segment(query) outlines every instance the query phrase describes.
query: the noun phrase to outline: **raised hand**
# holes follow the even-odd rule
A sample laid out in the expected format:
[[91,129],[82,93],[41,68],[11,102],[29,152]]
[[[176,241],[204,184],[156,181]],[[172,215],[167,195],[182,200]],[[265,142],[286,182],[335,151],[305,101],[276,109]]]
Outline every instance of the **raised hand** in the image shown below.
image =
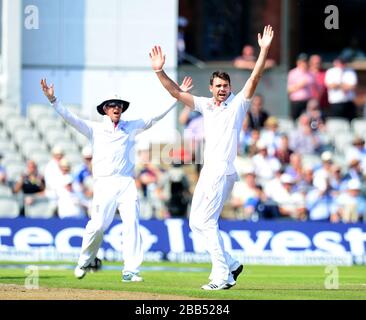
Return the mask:
[[261,48],[266,49],[270,47],[273,37],[274,33],[271,26],[269,25],[264,27],[263,33],[262,37],[260,33],[258,33],[258,43]]
[[185,92],[189,92],[193,87],[192,81],[193,83],[193,81],[191,77],[184,77],[184,78],[180,86],[180,89]]
[[52,83],[49,87],[47,84],[46,79],[41,79],[41,86],[44,94],[50,101],[54,99],[55,98],[54,93],[54,86]]
[[154,46],[149,54],[151,61],[152,67],[154,71],[161,71],[165,63],[165,55],[164,55],[160,46]]

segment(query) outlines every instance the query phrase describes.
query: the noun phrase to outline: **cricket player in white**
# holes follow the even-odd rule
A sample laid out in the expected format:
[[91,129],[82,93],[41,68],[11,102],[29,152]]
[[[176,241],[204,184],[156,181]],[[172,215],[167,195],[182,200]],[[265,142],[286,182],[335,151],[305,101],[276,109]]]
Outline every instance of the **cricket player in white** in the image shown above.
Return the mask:
[[273,38],[273,31],[271,26],[266,26],[262,35],[258,33],[258,43],[260,47],[260,53],[250,77],[239,94],[235,96],[231,91],[230,76],[224,72],[213,72],[210,81],[210,90],[213,96],[212,98],[197,97],[181,90],[178,85],[167,76],[163,69],[165,62],[165,56],[159,46],[155,46],[150,53],[152,67],[162,84],[171,95],[189,107],[202,113],[204,120],[205,141],[204,164],[194,193],[189,220],[191,229],[203,237],[212,262],[212,269],[209,277],[211,281],[201,288],[205,290],[215,290],[228,289],[235,285],[237,277],[243,271],[243,266],[231,257],[229,253],[225,251],[222,238],[219,231],[218,222],[224,203],[233,188],[234,182],[239,179],[233,163],[237,153],[237,145],[242,124],[250,105],[251,99],[258,84],[265,65],[266,58]]
[[[41,79],[41,85],[43,92],[60,116],[69,124],[90,140],[93,151],[92,167],[94,183],[94,194],[91,215],[91,219],[88,223],[83,237],[81,253],[74,274],[79,279],[83,278],[88,271],[97,271],[101,266],[101,261],[95,256],[102,242],[104,232],[110,225],[118,208],[123,223],[122,240],[122,246],[124,265],[122,278],[124,282],[137,282],[143,280],[139,273],[139,269],[143,259],[143,249],[139,226],[139,204],[135,182],[133,178],[134,172],[134,158],[133,150],[136,134],[151,127],[154,123],[163,118],[176,104],[176,98],[172,103],[163,113],[155,117],[147,119],[143,118],[129,121],[121,120],[121,115],[129,107],[129,102],[119,99],[110,99],[103,102],[97,107],[97,111],[103,115],[103,121],[99,122],[84,120],[67,110],[55,96],[53,85],[48,86],[45,79]],[[192,82],[191,77],[186,77],[181,85],[180,90],[190,90]]]

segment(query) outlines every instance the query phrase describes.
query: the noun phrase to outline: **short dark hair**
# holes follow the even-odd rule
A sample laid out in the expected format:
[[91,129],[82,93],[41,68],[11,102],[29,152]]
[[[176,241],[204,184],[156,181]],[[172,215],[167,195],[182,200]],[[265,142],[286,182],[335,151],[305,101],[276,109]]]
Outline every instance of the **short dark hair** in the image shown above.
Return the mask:
[[230,85],[231,83],[231,82],[229,74],[225,72],[221,71],[216,71],[214,72],[213,72],[210,78],[210,85],[214,84],[213,83],[214,78],[219,78],[223,80],[225,80],[229,82]]

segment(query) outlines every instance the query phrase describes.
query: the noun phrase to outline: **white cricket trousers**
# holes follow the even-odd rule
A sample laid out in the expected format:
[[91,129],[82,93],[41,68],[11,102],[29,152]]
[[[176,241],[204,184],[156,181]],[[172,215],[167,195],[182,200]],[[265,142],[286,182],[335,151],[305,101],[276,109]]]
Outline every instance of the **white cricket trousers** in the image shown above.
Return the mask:
[[95,178],[93,187],[94,193],[92,205],[91,218],[86,227],[83,237],[81,252],[78,263],[79,267],[85,267],[94,260],[103,240],[104,231],[109,227],[113,220],[117,207],[122,220],[122,249],[124,264],[123,272],[132,272],[137,273],[143,260],[143,250],[139,224],[139,204],[135,182],[132,177],[125,177],[113,176],[111,177]]
[[202,236],[205,242],[206,248],[210,255],[212,264],[212,271],[208,279],[219,282],[228,280],[230,271],[233,266],[238,264],[224,248],[224,244],[218,226],[218,221],[225,202],[232,190],[234,184],[238,177],[236,173],[231,175],[215,175],[215,172],[207,172],[203,167],[195,189],[192,201],[189,223],[191,229]]

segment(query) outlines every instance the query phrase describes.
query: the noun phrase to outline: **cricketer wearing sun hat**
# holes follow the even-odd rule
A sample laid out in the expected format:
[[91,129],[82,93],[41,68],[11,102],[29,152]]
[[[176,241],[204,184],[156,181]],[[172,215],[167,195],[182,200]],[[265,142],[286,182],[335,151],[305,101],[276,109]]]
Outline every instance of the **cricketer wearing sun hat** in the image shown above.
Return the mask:
[[[156,122],[163,118],[176,105],[176,99],[171,99],[171,104],[160,114],[151,118],[140,117],[134,120],[127,120],[121,119],[121,114],[127,110],[129,103],[116,97],[105,100],[97,106],[97,112],[103,115],[103,121],[99,122],[82,119],[70,111],[56,98],[53,85],[48,86],[45,79],[41,79],[41,86],[44,93],[58,114],[69,124],[89,139],[92,151],[93,195],[91,214],[91,219],[86,226],[83,238],[81,252],[77,266],[74,271],[75,277],[80,279],[84,277],[87,271],[100,269],[101,262],[96,256],[102,242],[104,232],[112,222],[117,208],[123,221],[122,246],[124,265],[122,277],[123,282],[137,282],[143,280],[139,273],[141,264],[143,260],[143,250],[139,222],[140,209],[134,176],[135,156],[134,152],[135,138],[137,134],[149,128]],[[189,90],[191,86],[191,78],[185,78],[181,86],[182,90]]]
[[97,111],[102,115],[106,115],[104,108],[106,106],[122,106],[122,113],[124,113],[128,108],[130,104],[129,102],[121,99],[120,98],[118,95],[115,95],[115,97],[104,101],[97,106]]

